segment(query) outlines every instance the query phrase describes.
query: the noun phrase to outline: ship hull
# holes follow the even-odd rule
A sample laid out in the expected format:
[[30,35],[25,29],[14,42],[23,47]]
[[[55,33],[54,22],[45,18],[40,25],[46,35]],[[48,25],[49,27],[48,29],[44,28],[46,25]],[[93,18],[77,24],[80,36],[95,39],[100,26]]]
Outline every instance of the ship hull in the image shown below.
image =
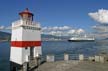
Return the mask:
[[67,40],[70,42],[94,42],[96,40]]

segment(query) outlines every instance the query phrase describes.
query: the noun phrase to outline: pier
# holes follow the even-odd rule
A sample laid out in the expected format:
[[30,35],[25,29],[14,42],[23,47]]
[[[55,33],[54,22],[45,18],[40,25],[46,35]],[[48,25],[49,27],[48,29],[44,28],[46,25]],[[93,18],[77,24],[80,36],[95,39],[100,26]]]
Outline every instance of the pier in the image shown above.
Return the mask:
[[33,71],[107,71],[108,69],[107,65],[108,67],[108,59],[107,55],[98,55],[90,56],[86,56],[82,54],[66,54],[66,53],[63,55],[54,55],[52,54],[41,57],[43,58],[39,61],[42,63],[39,63],[38,67],[37,65],[32,69],[30,70]]
[[47,62],[43,64],[40,66],[38,67],[40,68],[33,70],[36,71],[107,71],[108,69],[108,63],[100,63],[96,62],[84,61],[80,61],[74,60],[76,61],[72,60],[68,60],[70,61],[63,61],[51,62]]

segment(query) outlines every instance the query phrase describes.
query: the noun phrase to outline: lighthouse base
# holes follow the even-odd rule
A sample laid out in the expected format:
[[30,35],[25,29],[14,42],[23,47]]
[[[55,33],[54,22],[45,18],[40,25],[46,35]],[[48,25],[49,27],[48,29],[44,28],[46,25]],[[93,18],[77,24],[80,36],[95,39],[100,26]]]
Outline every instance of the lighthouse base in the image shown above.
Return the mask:
[[23,65],[18,64],[11,61],[10,62],[10,71],[28,71],[28,63],[24,63]]

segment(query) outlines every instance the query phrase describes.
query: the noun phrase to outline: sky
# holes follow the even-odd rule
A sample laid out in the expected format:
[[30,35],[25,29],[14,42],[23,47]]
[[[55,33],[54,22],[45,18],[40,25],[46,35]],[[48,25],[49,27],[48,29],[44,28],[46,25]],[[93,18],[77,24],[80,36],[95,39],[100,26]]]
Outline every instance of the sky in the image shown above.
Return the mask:
[[0,0],[0,26],[5,26],[7,27],[12,25],[10,24],[14,21],[18,20],[19,18],[18,13],[24,10],[25,8],[29,8],[29,9],[34,15],[34,21],[36,21],[40,22],[42,27],[70,27],[79,29],[81,31],[82,28],[85,31],[89,32],[93,31],[92,25],[93,26],[94,26],[99,23],[101,23],[96,21],[95,22],[95,18],[94,21],[89,13],[99,12],[98,11],[98,10],[103,9],[107,10],[108,8],[108,0]]

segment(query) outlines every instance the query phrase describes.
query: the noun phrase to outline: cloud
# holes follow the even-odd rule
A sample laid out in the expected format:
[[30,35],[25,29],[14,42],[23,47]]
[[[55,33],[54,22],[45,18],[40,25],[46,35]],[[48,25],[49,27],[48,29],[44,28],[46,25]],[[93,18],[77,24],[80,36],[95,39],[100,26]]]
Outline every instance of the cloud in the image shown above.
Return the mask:
[[92,27],[95,31],[94,35],[95,35],[96,38],[101,39],[99,38],[103,39],[108,38],[108,25],[99,24],[97,25]]
[[5,28],[5,26],[0,26],[0,30],[4,30]]
[[62,26],[64,27],[59,27],[60,30],[68,30],[72,28],[68,26]]
[[108,24],[108,10],[104,9],[100,9],[96,12],[88,13],[88,15],[96,21],[103,24]]
[[6,26],[8,27],[4,26],[0,26],[0,30],[11,30],[12,27],[10,26]]
[[12,28],[13,27],[9,26],[4,29],[8,30],[11,30]]
[[52,30],[67,30],[72,28],[68,26],[61,26],[63,27],[59,26],[61,27],[57,26],[53,26],[55,27],[44,27],[42,28],[43,32],[45,30],[49,31],[50,30],[54,31]]
[[73,29],[70,30],[66,33],[71,34],[73,34],[77,31]]
[[91,27],[97,31],[98,32],[102,32],[100,33],[106,32],[104,33],[108,32],[108,26],[101,25],[98,25]]
[[84,30],[80,28],[80,30],[79,28],[76,32],[79,34],[86,32]]
[[60,36],[64,33],[61,31],[51,31],[50,30],[49,35],[55,35]]
[[82,29],[75,29],[69,26],[56,26],[52,27],[43,27],[42,29],[42,33],[45,34],[55,35],[60,36],[67,36],[76,34],[80,34],[86,32]]
[[108,33],[94,33],[93,36],[94,34],[95,38],[102,39],[108,38]]

